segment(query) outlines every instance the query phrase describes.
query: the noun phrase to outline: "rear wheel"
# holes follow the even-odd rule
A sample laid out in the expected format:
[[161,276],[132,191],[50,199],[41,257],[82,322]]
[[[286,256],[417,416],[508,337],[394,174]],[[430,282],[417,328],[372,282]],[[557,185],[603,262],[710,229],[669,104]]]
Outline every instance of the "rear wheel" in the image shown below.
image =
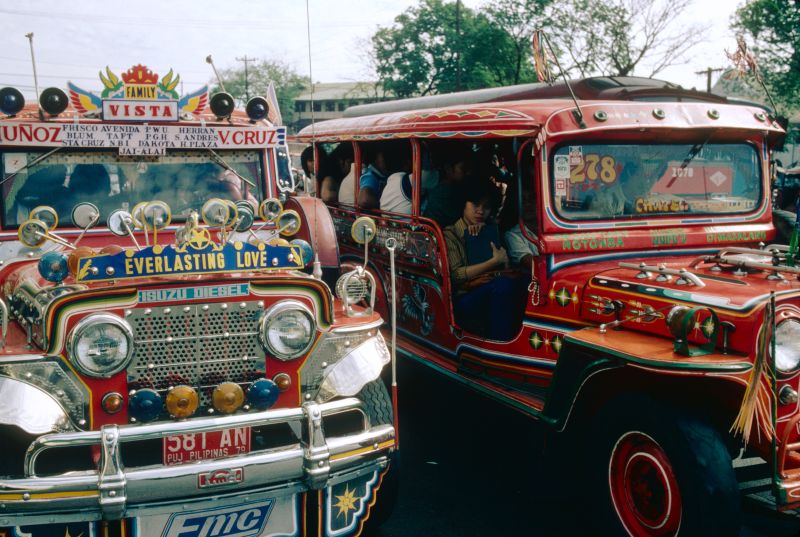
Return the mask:
[[599,503],[598,520],[606,520],[609,534],[639,537],[686,535],[738,535],[740,498],[730,456],[720,435],[715,429],[701,422],[652,405],[639,402],[607,409],[595,427],[595,440],[599,440],[597,456],[592,468],[599,494],[606,500]]

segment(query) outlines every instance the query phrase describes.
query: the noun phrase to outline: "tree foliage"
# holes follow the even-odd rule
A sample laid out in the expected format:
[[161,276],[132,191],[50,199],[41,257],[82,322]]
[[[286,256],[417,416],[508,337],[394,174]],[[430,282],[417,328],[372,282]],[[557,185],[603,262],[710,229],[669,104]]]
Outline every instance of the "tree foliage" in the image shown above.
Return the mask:
[[[279,61],[269,60],[259,60],[247,66],[247,85],[246,83],[244,66],[226,69],[219,72],[226,91],[232,94],[242,106],[247,100],[246,93],[250,96],[266,96],[270,80],[274,84],[284,124],[288,124],[292,122],[294,111],[293,101],[304,89],[310,86],[310,79],[299,74],[286,64]],[[212,94],[221,90],[216,84],[211,90]]]
[[508,51],[513,45],[508,35],[489,21],[486,16],[454,2],[446,2],[442,0],[421,0],[419,4],[396,17],[392,27],[380,28],[372,38],[375,64],[378,76],[386,89],[399,97],[451,92],[461,89],[472,89],[513,83],[513,71],[507,63],[497,61],[499,51]]
[[[592,75],[626,76],[635,74],[653,76],[667,67],[682,61],[690,48],[700,42],[704,29],[701,25],[678,25],[677,21],[689,8],[693,0],[557,0],[492,0],[479,10],[470,10],[454,0],[420,0],[419,4],[398,15],[391,27],[380,28],[373,37],[373,55],[379,80],[400,97],[521,83],[535,80],[531,64],[531,39],[535,29],[544,29],[558,61],[569,76]],[[456,12],[460,28],[456,31]]]
[[753,50],[758,60],[758,64],[775,100],[790,109],[798,109],[800,101],[800,2],[786,0],[752,0],[737,10],[732,27],[748,36],[754,43]]

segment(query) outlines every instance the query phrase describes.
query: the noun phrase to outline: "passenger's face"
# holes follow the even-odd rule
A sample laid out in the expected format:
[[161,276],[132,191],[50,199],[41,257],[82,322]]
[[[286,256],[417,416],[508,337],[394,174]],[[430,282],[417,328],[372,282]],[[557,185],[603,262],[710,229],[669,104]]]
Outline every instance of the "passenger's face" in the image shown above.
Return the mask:
[[464,208],[463,217],[467,224],[469,225],[485,223],[492,211],[492,205],[489,200],[482,200],[478,202],[467,201]]
[[448,172],[449,177],[448,177],[451,182],[460,183],[471,173],[471,169],[469,165],[465,162],[461,161],[455,163],[451,166],[445,169],[446,172]]

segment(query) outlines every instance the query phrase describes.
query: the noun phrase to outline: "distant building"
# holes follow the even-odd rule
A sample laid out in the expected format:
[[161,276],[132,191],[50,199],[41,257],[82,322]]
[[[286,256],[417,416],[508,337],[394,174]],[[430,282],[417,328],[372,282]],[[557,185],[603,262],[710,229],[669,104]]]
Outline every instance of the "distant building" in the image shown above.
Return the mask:
[[[359,104],[363,104],[386,100],[388,98],[379,82],[354,82],[352,83],[316,83],[313,87],[313,115],[314,121],[339,118],[346,108]],[[312,123],[312,93],[310,87],[294,100],[294,121],[289,127],[294,133]]]

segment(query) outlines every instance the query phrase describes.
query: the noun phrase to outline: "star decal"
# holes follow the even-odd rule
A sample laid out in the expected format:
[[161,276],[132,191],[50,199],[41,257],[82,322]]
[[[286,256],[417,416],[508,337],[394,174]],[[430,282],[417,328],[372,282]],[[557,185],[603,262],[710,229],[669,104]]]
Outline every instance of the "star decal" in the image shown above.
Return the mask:
[[544,341],[538,333],[539,332],[533,332],[529,339],[529,343],[533,349],[537,350],[543,345]]
[[716,327],[716,323],[714,322],[713,318],[709,316],[702,324],[702,330],[706,338],[711,338]]
[[553,340],[552,341],[552,347],[556,354],[559,354],[563,343],[563,339],[559,336],[554,336]]
[[355,490],[350,490],[347,484],[343,495],[335,496],[335,498],[339,501],[333,506],[339,509],[337,516],[344,514],[345,524],[347,523],[347,517],[350,511],[354,511],[356,508],[356,502],[358,499],[355,495]]
[[566,288],[562,288],[555,294],[555,298],[560,306],[565,307],[570,303],[571,299],[571,294]]

